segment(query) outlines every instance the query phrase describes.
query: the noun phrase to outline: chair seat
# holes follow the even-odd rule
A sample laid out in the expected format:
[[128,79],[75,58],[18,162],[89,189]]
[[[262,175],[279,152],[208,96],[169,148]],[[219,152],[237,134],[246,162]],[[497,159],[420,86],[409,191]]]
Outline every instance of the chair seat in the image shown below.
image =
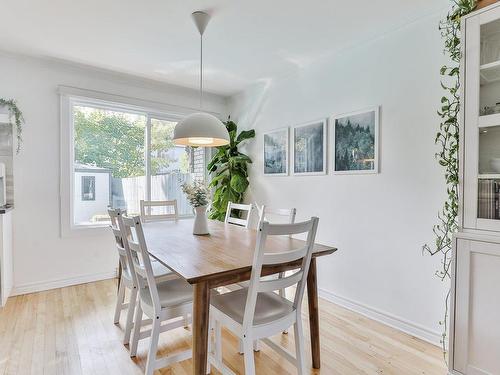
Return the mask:
[[[272,292],[266,293],[258,293],[254,318],[253,325],[260,325],[270,323],[288,315],[293,311],[293,306],[290,301]],[[238,323],[243,325],[243,320],[248,290],[248,288],[243,288],[238,290],[211,297],[211,305]]]
[[[178,279],[169,280],[157,283],[157,288],[161,306],[162,308],[173,307],[192,301],[193,293],[192,286],[182,279],[178,278]],[[150,292],[147,287],[140,290],[141,302],[149,306],[153,306]]]
[[[170,269],[159,262],[153,259],[151,259],[151,264],[153,271],[154,277],[157,278],[161,278],[170,275],[174,275],[173,271],[170,270]],[[132,277],[129,269],[125,269],[127,270],[124,270],[122,275],[128,282],[129,280],[129,285],[132,285]]]
[[153,271],[155,278],[157,278],[172,274],[173,274],[173,271],[172,271],[167,267],[162,264],[158,261],[151,259],[151,263]]

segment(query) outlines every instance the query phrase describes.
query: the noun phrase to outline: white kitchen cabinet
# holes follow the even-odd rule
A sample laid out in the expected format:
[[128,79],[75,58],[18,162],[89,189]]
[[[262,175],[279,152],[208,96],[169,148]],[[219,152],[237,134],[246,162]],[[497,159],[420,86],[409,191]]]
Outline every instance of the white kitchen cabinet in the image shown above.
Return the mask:
[[13,210],[11,209],[5,210],[1,209],[0,212],[0,307],[4,307],[10,294],[13,286],[13,257],[12,234],[13,227],[12,226],[12,220]]
[[455,374],[484,375],[493,375],[500,374],[500,246],[498,238],[486,238],[482,236],[467,234],[460,234],[455,237],[454,288],[454,294],[451,324],[452,329],[451,342],[450,370]]

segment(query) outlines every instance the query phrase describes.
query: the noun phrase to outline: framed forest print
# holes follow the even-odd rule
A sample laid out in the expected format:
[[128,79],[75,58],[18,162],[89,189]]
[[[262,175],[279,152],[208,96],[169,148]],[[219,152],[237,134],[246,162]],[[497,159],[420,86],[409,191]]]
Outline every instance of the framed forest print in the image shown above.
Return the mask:
[[379,165],[379,107],[375,106],[364,110],[337,116],[332,116],[330,121],[333,125],[333,168],[335,174],[351,174],[378,173]]
[[264,175],[283,176],[288,175],[289,133],[289,128],[284,128],[282,129],[278,129],[264,134]]
[[292,171],[294,175],[322,175],[326,174],[327,153],[327,119],[314,121],[292,127]]

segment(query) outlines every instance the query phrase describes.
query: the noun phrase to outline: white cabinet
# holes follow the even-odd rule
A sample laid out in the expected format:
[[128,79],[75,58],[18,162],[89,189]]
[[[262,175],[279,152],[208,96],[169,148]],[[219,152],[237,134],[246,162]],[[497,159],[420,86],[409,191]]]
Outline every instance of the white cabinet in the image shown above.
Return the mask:
[[13,259],[12,236],[12,217],[13,211],[9,210],[0,214],[0,307],[4,306],[11,292],[13,284]]
[[500,231],[500,6],[496,5],[476,13],[466,18],[462,26],[465,33],[462,67],[463,80],[462,105],[464,122],[461,134],[463,140],[462,157],[463,224],[463,228],[469,230]]
[[454,236],[449,346],[449,366],[451,374],[470,375],[500,375],[500,2],[469,15],[462,20],[461,104],[460,153],[460,231]]
[[500,244],[496,238],[492,239],[495,243],[487,239],[465,234],[458,235],[455,240],[455,281],[454,306],[451,323],[452,333],[450,368],[455,373],[473,375],[487,375],[500,374]]

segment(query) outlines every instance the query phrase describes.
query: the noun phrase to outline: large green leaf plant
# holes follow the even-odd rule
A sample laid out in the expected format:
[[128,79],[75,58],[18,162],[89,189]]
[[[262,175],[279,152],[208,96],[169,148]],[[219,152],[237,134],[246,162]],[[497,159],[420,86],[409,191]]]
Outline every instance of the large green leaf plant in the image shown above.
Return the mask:
[[228,202],[239,203],[243,201],[244,194],[249,185],[247,166],[253,161],[249,157],[238,150],[241,143],[255,137],[255,130],[244,130],[237,134],[237,124],[228,117],[228,121],[224,123],[229,133],[230,141],[228,145],[217,147],[216,152],[207,167],[209,173],[213,176],[209,185],[214,191],[213,199],[209,217],[211,219],[223,221],[225,217]]

